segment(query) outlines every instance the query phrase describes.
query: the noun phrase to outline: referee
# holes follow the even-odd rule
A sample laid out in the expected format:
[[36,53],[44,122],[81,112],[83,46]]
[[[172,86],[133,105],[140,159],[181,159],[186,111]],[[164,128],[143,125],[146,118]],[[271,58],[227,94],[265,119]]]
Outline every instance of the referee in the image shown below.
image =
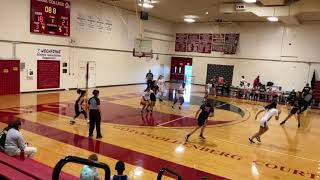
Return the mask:
[[93,132],[96,126],[97,135],[96,138],[98,139],[102,138],[100,126],[101,122],[101,118],[100,103],[100,99],[98,98],[99,94],[99,92],[98,90],[94,90],[93,93],[93,97],[90,98],[88,102],[89,106],[89,116],[90,120],[89,124],[89,137],[91,137],[93,136]]

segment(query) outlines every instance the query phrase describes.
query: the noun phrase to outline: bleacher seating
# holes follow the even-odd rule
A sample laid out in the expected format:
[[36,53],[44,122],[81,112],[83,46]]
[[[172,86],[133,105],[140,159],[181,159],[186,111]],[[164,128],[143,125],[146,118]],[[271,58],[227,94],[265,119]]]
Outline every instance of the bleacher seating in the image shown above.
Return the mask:
[[[53,168],[29,158],[27,158],[24,160],[20,160],[19,158],[15,157],[11,157],[2,152],[0,152],[0,174],[4,176],[5,179],[21,179],[26,180],[33,179],[51,179],[52,175]],[[69,174],[63,173],[61,173],[60,178],[60,179],[69,180],[78,179],[78,178]]]
[[313,95],[315,99],[315,100],[319,102],[320,100],[320,81],[316,81],[314,89]]

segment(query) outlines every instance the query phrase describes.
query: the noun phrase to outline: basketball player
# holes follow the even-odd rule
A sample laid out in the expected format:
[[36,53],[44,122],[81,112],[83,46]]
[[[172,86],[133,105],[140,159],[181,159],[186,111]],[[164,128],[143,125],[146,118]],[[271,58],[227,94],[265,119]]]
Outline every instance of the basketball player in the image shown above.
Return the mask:
[[180,105],[179,103],[179,108],[181,111],[181,106],[183,105],[184,101],[184,97],[183,97],[185,89],[185,83],[182,83],[182,84],[176,92],[176,94],[174,102],[172,106],[172,109],[174,109],[174,107],[179,100]]
[[307,95],[307,93],[308,95],[311,89],[310,85],[309,84],[308,82],[304,88],[303,87],[302,93],[303,97]]
[[205,94],[204,99],[206,100],[208,97],[212,89],[212,80],[211,80],[209,81],[208,81],[205,87]]
[[96,138],[98,139],[102,138],[100,126],[101,122],[101,114],[100,105],[99,92],[98,90],[94,90],[93,93],[93,97],[90,98],[88,102],[89,106],[89,114],[90,120],[89,133],[89,137],[91,137],[93,136],[93,132],[96,126],[97,135]]
[[302,112],[303,112],[310,106],[313,99],[313,92],[314,91],[310,90],[309,93],[304,96],[303,101],[303,107],[301,111]]
[[[210,103],[209,102],[205,102],[200,108],[197,112],[195,116],[196,119],[198,119],[198,127],[196,127],[193,131],[186,135],[185,139],[186,141],[187,142],[190,136],[200,128],[201,128],[200,136],[198,136],[202,139],[206,139],[205,138],[203,135],[204,129],[205,129],[208,117],[213,117],[214,115],[214,109]],[[201,114],[200,112],[201,110]]]
[[156,103],[156,97],[157,91],[157,87],[154,86],[150,92],[150,105],[149,106],[151,114],[153,111],[153,109]]
[[270,121],[273,116],[275,116],[276,120],[280,119],[279,118],[280,113],[281,115],[281,110],[277,110],[276,107],[277,107],[277,103],[276,102],[272,102],[272,103],[268,105],[263,109],[259,111],[256,115],[255,119],[257,119],[258,115],[263,112],[265,111],[265,113],[261,120],[260,121],[260,128],[258,132],[253,135],[253,136],[249,138],[249,143],[256,143],[253,141],[255,137],[259,143],[260,142],[261,142],[260,136],[267,132],[269,128],[267,123]]
[[151,101],[150,103],[150,97],[151,91],[150,87],[146,87],[148,88],[145,90],[140,102],[141,105],[143,106],[141,110],[141,112],[142,114],[145,108],[148,113],[149,111],[149,109],[148,109],[150,105]]
[[159,101],[162,102],[163,100],[163,96],[165,92],[166,88],[166,86],[164,78],[162,75],[160,75],[157,81],[157,84],[159,88]]
[[296,117],[298,121],[298,129],[300,126],[300,118],[301,114],[308,108],[303,108],[305,103],[302,97],[302,96],[301,92],[298,92],[296,98],[294,102],[293,107],[288,115],[280,124],[280,125],[284,125],[289,118],[296,114],[297,114],[297,117]]
[[75,123],[75,119],[80,115],[83,114],[85,118],[87,121],[88,124],[89,122],[87,115],[86,109],[85,100],[86,91],[85,91],[78,89],[77,92],[77,94],[81,94],[80,95],[76,101],[75,104],[74,109],[75,107],[75,116],[70,120],[70,124],[74,124]]

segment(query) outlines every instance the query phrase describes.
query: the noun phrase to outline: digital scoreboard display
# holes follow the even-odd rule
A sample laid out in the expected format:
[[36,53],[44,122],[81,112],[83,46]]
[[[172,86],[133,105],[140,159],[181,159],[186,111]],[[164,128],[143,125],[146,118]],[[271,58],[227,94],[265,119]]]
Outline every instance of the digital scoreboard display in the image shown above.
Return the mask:
[[70,3],[69,1],[61,0],[31,0],[31,4],[30,27],[30,32],[35,33],[54,35],[65,36],[70,36]]

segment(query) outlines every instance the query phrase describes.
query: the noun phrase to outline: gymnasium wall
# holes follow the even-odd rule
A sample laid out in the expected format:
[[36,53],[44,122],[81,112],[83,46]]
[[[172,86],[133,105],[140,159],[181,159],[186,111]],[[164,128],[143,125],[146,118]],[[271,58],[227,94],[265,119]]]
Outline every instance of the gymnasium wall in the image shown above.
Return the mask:
[[319,74],[320,70],[320,53],[319,49],[320,35],[320,23],[304,23],[298,26],[285,27],[279,23],[264,23],[250,22],[248,23],[236,23],[217,26],[218,25],[200,23],[190,24],[182,24],[176,25],[174,31],[184,33],[240,33],[240,41],[236,55],[226,55],[216,52],[210,54],[188,53],[181,53],[175,52],[176,55],[189,56],[193,56],[193,72],[196,84],[204,84],[206,79],[206,72],[207,64],[221,64],[234,65],[234,70],[233,85],[238,86],[242,75],[246,76],[246,80],[252,84],[255,77],[259,74],[263,83],[271,81],[287,90],[294,88],[299,90],[303,88],[307,81],[309,82],[312,77],[313,70],[316,69]]
[[[145,82],[145,75],[150,68],[157,77],[159,74],[160,68],[160,64],[163,64],[166,77],[168,79],[171,55],[159,55],[159,60],[154,59],[150,60],[135,58],[132,55],[132,50],[134,46],[134,39],[139,35],[139,23],[138,19],[134,13],[118,9],[96,1],[80,0],[71,0],[71,37],[63,37],[34,34],[30,33],[30,0],[2,0],[0,8],[1,25],[0,32],[0,59],[18,59],[26,63],[26,69],[21,72],[21,92],[33,91],[37,91],[37,59],[36,52],[38,48],[52,48],[57,50],[61,50],[61,67],[63,62],[67,62],[69,66],[68,73],[63,75],[61,71],[60,86],[62,89],[69,88],[75,88],[79,86],[79,81],[82,81],[79,74],[79,67],[81,62],[91,61],[95,61],[97,69],[96,74],[96,85],[100,86],[139,83]],[[151,17],[150,20],[144,23],[145,33],[145,37],[153,40],[153,49],[155,53],[168,54],[173,47],[172,24]],[[80,16],[95,16],[108,19],[112,24],[112,28],[111,32],[99,32],[80,29],[76,19]],[[34,69],[35,75],[33,79],[27,78],[27,69]]]

